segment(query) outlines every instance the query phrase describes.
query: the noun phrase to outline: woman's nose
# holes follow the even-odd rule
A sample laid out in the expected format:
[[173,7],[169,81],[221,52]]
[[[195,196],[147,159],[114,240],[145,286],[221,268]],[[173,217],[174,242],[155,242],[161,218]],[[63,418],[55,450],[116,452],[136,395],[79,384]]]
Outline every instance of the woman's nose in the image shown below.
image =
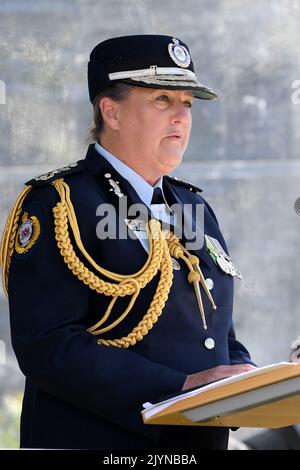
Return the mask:
[[188,123],[190,119],[190,113],[189,108],[187,108],[185,104],[182,103],[175,106],[173,116],[173,122],[175,122]]

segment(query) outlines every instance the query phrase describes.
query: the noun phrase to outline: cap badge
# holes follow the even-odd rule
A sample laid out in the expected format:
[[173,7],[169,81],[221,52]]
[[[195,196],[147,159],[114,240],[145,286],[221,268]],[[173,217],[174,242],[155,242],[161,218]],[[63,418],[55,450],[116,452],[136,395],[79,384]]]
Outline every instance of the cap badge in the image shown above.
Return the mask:
[[34,216],[28,217],[28,213],[24,212],[22,219],[22,223],[19,228],[17,234],[15,245],[15,249],[18,254],[22,254],[27,252],[36,242],[40,234],[40,224],[38,218]]
[[182,45],[180,45],[178,39],[174,38],[172,39],[173,43],[169,43],[168,47],[168,51],[170,56],[175,63],[179,66],[183,68],[188,68],[191,62],[191,58],[187,48]]

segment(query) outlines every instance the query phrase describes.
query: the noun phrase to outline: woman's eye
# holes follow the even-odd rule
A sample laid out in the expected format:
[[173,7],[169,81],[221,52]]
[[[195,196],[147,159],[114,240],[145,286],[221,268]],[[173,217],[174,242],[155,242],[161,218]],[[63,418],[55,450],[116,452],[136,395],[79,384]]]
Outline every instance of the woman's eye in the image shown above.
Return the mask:
[[185,101],[184,105],[185,103],[185,107],[186,105],[188,108],[192,108],[192,102],[188,101]]
[[157,98],[160,102],[161,101],[169,102],[169,99],[167,95],[161,95]]

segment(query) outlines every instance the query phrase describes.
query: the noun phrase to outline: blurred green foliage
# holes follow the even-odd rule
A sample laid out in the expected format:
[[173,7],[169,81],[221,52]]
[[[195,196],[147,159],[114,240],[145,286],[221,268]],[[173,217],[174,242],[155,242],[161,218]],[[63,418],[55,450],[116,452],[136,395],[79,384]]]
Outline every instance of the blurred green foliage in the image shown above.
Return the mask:
[[21,392],[17,392],[13,394],[5,393],[0,399],[0,448],[19,448],[19,426],[23,393]]

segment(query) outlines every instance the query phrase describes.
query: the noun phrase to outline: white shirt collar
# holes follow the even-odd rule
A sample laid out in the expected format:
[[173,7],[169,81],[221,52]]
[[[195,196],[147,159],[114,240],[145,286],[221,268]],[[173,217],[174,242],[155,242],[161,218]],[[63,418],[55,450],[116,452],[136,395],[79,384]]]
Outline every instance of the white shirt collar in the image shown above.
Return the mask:
[[130,167],[121,161],[97,142],[96,141],[95,146],[96,151],[108,161],[121,176],[128,180],[140,198],[147,207],[150,208],[152,198],[154,190],[157,186],[161,189],[164,197],[162,185],[163,181],[163,176],[158,180],[154,187],[152,186]]

